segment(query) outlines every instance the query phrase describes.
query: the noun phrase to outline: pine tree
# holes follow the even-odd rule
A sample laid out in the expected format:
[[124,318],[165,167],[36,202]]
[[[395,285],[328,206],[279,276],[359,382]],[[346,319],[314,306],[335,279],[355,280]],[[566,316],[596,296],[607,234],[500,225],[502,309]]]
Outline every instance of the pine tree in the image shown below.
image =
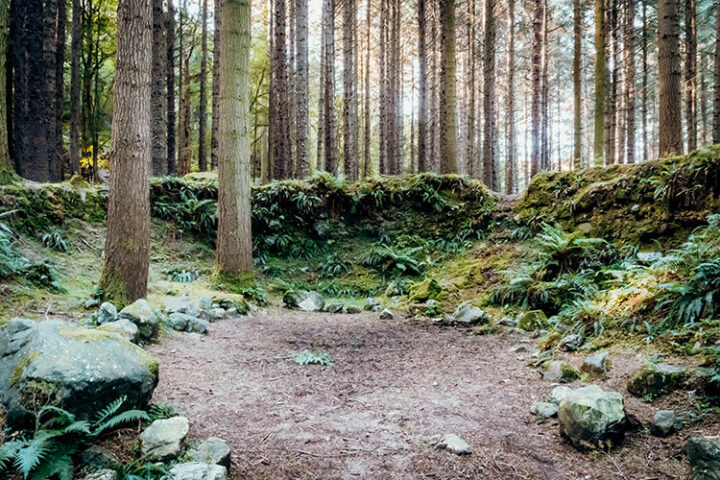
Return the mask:
[[69,149],[71,173],[75,174],[80,172],[80,160],[81,156],[80,149],[81,107],[80,103],[81,75],[81,62],[83,35],[83,13],[80,0],[72,0],[72,28],[71,51],[71,74],[70,97],[70,151]]
[[150,212],[149,181],[152,151],[151,123],[152,41],[152,6],[148,0],[118,0],[118,9],[116,59],[113,104],[111,164],[104,266],[100,283],[108,300],[120,306],[146,296],[150,253]]
[[696,4],[695,0],[685,0],[685,76],[684,80],[685,86],[685,109],[687,133],[688,151],[697,150],[697,42],[696,15]]
[[355,60],[356,0],[343,0],[343,7],[343,127],[343,146],[345,175],[351,182],[358,179],[358,143],[357,134],[358,130],[357,85],[357,74]]
[[152,174],[158,176],[167,175],[167,150],[168,146],[167,137],[168,126],[167,121],[167,115],[168,111],[166,90],[167,86],[167,52],[165,24],[165,17],[162,0],[152,0],[153,18],[152,69]]
[[717,2],[716,23],[716,35],[714,59],[714,88],[713,101],[714,105],[713,114],[713,142],[717,144],[720,143],[720,2]]
[[440,0],[441,46],[440,103],[440,167],[441,173],[457,173],[457,138],[456,115],[456,47],[455,26],[456,22],[455,15],[455,0]]
[[664,155],[678,154],[683,152],[682,131],[681,91],[680,86],[681,75],[680,60],[680,43],[679,39],[680,19],[676,0],[658,0],[658,59],[659,81],[659,154]]
[[573,38],[574,42],[573,55],[573,83],[574,105],[573,128],[573,160],[572,165],[573,169],[579,169],[582,165],[582,63],[582,35],[583,7],[580,0],[573,0]]
[[176,150],[176,124],[175,75],[176,56],[175,53],[175,31],[176,27],[175,14],[175,10],[173,4],[173,0],[168,0],[168,10],[166,20],[166,45],[167,49],[166,56],[167,61],[166,68],[167,117],[167,173],[173,175],[177,173]]
[[594,138],[593,148],[594,166],[600,166],[604,165],[605,125],[605,103],[607,70],[605,53],[606,47],[606,32],[605,21],[606,17],[604,0],[595,0],[595,46],[596,50],[595,69],[595,85]]
[[201,54],[199,104],[198,118],[199,116],[198,161],[199,171],[205,171],[208,169],[207,152],[207,136],[206,132],[207,124],[207,85],[208,43],[208,0],[202,0],[201,24]]
[[[514,56],[515,54],[515,0],[508,0],[508,33],[507,74],[508,75],[506,112],[507,118],[507,155],[505,177],[505,193],[509,195],[515,193],[516,179],[516,151],[515,128],[515,64]],[[468,127],[474,129],[474,120]]]
[[335,0],[324,0],[325,18],[323,30],[324,44],[324,57],[323,100],[323,117],[324,123],[323,127],[325,164],[327,171],[333,174],[338,174],[338,167],[336,142],[335,87],[335,49],[334,40],[335,24],[334,20],[335,6]]
[[636,109],[635,88],[635,34],[634,30],[635,8],[635,0],[629,0],[627,5],[625,23],[624,21],[625,57],[625,118],[626,140],[626,163],[631,164],[635,163],[635,113]]
[[296,7],[296,70],[296,100],[297,104],[296,137],[297,176],[301,178],[309,175],[308,129],[309,118],[308,97],[308,49],[308,0],[297,0]]
[[542,66],[543,30],[543,22],[544,0],[533,0],[532,21],[532,32],[531,77],[531,154],[530,175],[531,177],[539,173],[541,166],[541,128],[542,118],[541,106],[542,102],[541,75]]
[[418,147],[417,151],[418,155],[417,163],[419,172],[428,171],[427,141],[427,126],[428,116],[427,93],[427,46],[426,42],[427,36],[427,23],[426,0],[418,0],[417,5],[418,35],[418,63],[419,67],[418,90]]
[[7,51],[8,42],[10,5],[9,0],[0,0],[0,73],[0,104],[0,184],[5,183],[13,171],[13,167],[10,156],[9,144],[8,119],[7,91],[6,74],[6,57],[4,53]]

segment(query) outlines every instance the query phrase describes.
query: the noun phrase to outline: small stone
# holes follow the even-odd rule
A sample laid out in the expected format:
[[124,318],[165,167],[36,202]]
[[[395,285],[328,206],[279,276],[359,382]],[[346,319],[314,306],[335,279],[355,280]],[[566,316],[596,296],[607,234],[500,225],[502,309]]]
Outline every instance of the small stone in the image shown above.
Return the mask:
[[91,310],[98,307],[100,304],[100,300],[93,298],[87,300],[84,304],[84,308],[87,310]]
[[384,309],[380,314],[379,318],[382,320],[388,320],[393,319],[394,316],[392,312],[388,309]]
[[98,330],[107,332],[116,333],[126,340],[133,343],[137,341],[139,337],[139,329],[134,323],[126,319],[120,319],[112,322],[105,323],[99,326]]
[[468,443],[457,435],[453,434],[447,434],[439,438],[435,443],[435,449],[445,450],[458,455],[470,455],[472,451]]
[[227,318],[228,314],[226,310],[224,308],[218,307],[216,308],[212,308],[209,312],[209,317],[210,321],[214,321],[221,320]]
[[603,352],[598,352],[586,358],[581,366],[580,371],[587,374],[597,376],[604,375],[610,368],[609,353],[605,351]]
[[518,344],[511,347],[510,346],[509,352],[512,353],[523,353],[528,351],[528,349],[527,345],[523,344]]
[[159,324],[162,318],[162,314],[156,309],[150,306],[148,302],[144,299],[140,299],[132,304],[125,307],[118,315],[121,318],[125,318],[133,322],[138,326],[140,337],[145,340],[149,340],[157,336]]
[[362,312],[362,310],[359,306],[351,304],[345,306],[345,312],[349,314],[357,314]]
[[177,331],[187,331],[191,320],[197,318],[184,313],[176,312],[168,315],[168,323],[171,328]]
[[91,473],[83,477],[83,480],[116,480],[117,476],[117,471],[110,469],[104,469]]
[[664,364],[650,364],[640,369],[633,377],[630,381],[627,388],[629,392],[636,396],[654,398],[671,392],[681,387],[684,383],[688,376],[688,372],[684,369],[680,367]]
[[554,417],[557,413],[559,408],[557,404],[548,402],[535,402],[531,407],[531,413],[542,418],[549,418]]
[[369,297],[365,301],[363,308],[363,310],[376,312],[382,310],[382,308],[380,304],[373,298]]
[[558,386],[552,390],[551,394],[548,401],[559,405],[573,390],[566,386]]
[[515,320],[509,317],[502,317],[501,319],[496,322],[496,325],[510,327],[508,328],[513,328],[517,325],[516,324]]
[[678,418],[673,410],[658,410],[654,416],[653,422],[651,426],[651,431],[654,435],[661,436],[666,436],[676,430],[682,429],[682,420]]
[[317,312],[322,311],[325,305],[325,300],[323,296],[318,293],[313,291],[297,290],[290,290],[285,293],[283,300],[286,307],[292,309],[309,312]]
[[693,480],[716,480],[720,479],[720,436],[703,436],[701,437],[690,437],[687,442],[686,448],[693,476]]
[[210,321],[198,318],[193,318],[189,323],[188,328],[188,332],[194,333],[205,334],[208,332],[209,326],[209,322]]
[[335,303],[327,305],[326,309],[328,313],[335,314],[342,313],[343,311],[343,305],[338,303]]
[[210,437],[194,448],[190,450],[187,454],[188,459],[195,461],[211,464],[215,464],[222,465],[226,467],[230,467],[230,456],[231,450],[225,441],[216,437]]
[[452,319],[453,323],[465,325],[474,325],[480,323],[487,323],[488,319],[488,316],[486,312],[478,307],[468,304],[462,304],[457,307],[453,314]]
[[97,313],[97,321],[98,325],[102,325],[110,322],[114,322],[117,318],[118,311],[116,307],[112,303],[108,302],[101,303],[101,305]]
[[155,420],[140,436],[141,442],[141,448],[143,455],[147,455],[150,460],[157,461],[162,461],[177,458],[180,454],[189,430],[189,423],[186,417],[177,416],[167,419]]
[[578,374],[570,364],[557,360],[551,362],[543,373],[543,379],[552,383],[568,383],[578,379]]
[[227,480],[227,470],[224,466],[218,465],[213,465],[201,462],[188,462],[174,465],[162,480]]
[[582,335],[576,334],[571,334],[562,338],[558,344],[559,348],[569,352],[576,351],[583,345],[585,339]]
[[95,471],[105,469],[121,463],[121,462],[112,452],[94,444],[80,454],[80,463],[85,470]]

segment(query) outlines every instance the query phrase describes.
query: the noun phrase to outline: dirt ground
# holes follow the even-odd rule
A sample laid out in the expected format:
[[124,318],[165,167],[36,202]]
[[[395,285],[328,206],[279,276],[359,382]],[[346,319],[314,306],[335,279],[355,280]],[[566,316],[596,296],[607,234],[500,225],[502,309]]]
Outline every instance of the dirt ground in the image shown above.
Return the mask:
[[[238,479],[613,479],[659,480],[689,478],[687,461],[681,450],[685,438],[700,431],[693,425],[666,439],[655,438],[642,429],[627,434],[624,444],[610,453],[580,454],[561,438],[556,420],[540,422],[528,412],[532,403],[545,397],[552,389],[529,364],[531,353],[510,353],[510,348],[530,339],[514,333],[473,337],[469,332],[406,319],[380,320],[377,314],[337,315],[293,312],[277,309],[265,315],[214,322],[210,335],[173,334],[150,350],[160,360],[160,382],[153,401],[171,403],[191,420],[191,441],[215,435],[226,440],[233,450],[232,474]],[[648,405],[626,394],[627,411],[644,421],[652,417],[656,409],[670,406],[681,411],[692,403],[686,392]],[[598,384],[623,391],[629,374],[642,361],[635,352],[612,354],[613,369],[609,378]],[[425,442],[429,436],[455,432],[470,444],[474,453],[461,457],[434,449]],[[308,349],[329,352],[336,363],[331,367],[298,365],[288,359],[288,351]],[[720,423],[716,417],[704,422],[703,431],[720,431]]]

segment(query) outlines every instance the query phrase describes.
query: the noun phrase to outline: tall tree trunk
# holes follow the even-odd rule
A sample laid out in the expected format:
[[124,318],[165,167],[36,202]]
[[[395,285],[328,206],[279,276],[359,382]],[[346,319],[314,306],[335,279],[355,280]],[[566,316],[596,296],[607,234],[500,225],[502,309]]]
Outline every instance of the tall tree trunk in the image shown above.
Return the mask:
[[219,85],[218,76],[220,56],[220,20],[221,0],[214,0],[214,11],[213,15],[214,23],[213,43],[212,88],[212,107],[211,141],[210,152],[210,159],[211,169],[217,169],[218,165],[217,153],[218,145],[218,126],[219,120],[218,116],[219,110],[218,101]]
[[363,164],[363,176],[366,178],[371,175],[371,153],[370,149],[371,125],[370,111],[371,109],[370,86],[371,56],[371,18],[372,0],[367,0],[366,9],[366,50],[364,80],[364,115]]
[[496,129],[495,86],[495,61],[496,31],[494,14],[495,0],[485,0],[485,22],[483,63],[484,69],[484,113],[485,117],[483,143],[483,183],[492,190],[498,190],[496,166],[496,140],[497,136]]
[[713,102],[714,106],[713,111],[713,143],[720,144],[720,2],[717,2],[716,23],[716,36],[714,58],[714,85]]
[[8,89],[6,71],[6,53],[8,49],[8,41],[10,22],[10,0],[0,0],[0,185],[7,182],[10,178],[14,170],[11,160],[8,126]]
[[167,141],[167,173],[173,175],[177,173],[176,150],[176,117],[175,108],[176,104],[175,97],[175,33],[176,26],[175,15],[175,10],[173,6],[173,0],[168,0],[168,10],[166,20],[166,78],[167,108],[167,131],[166,135]]
[[[542,90],[541,85],[542,56],[543,44],[543,20],[544,0],[533,0],[532,29],[533,35],[532,45],[531,70],[531,90],[532,94],[531,105],[531,154],[530,175],[531,177],[539,173],[541,166],[541,119]],[[603,0],[596,0],[600,2]]]
[[152,24],[152,6],[149,0],[119,0],[118,7],[116,62],[112,126],[112,148],[104,265],[100,284],[104,291],[106,298],[121,307],[146,296],[150,253],[150,213],[149,180],[152,153],[151,136]]
[[207,122],[207,89],[208,35],[207,27],[208,17],[208,0],[202,0],[201,53],[200,80],[200,90],[199,111],[198,115],[199,119],[198,161],[200,172],[208,170],[207,153],[207,136],[206,132]]
[[707,55],[702,53],[701,52],[699,59],[699,71],[698,75],[699,79],[699,109],[701,130],[699,134],[700,138],[700,146],[707,144],[709,140],[708,111],[707,113],[708,94],[706,74],[707,64]]
[[548,5],[547,0],[544,0],[543,4],[542,21],[542,49],[541,62],[542,66],[541,73],[541,150],[540,170],[549,170],[552,168],[551,163],[550,152],[551,148],[550,143],[550,121],[549,98],[549,47],[548,40],[549,22]]
[[680,84],[681,76],[679,31],[680,27],[680,18],[676,0],[658,0],[658,58],[659,80],[659,152],[661,156],[676,154],[683,152],[682,131],[681,89]]
[[162,0],[152,0],[153,14],[152,75],[152,174],[156,176],[162,176],[167,174],[168,140],[167,142],[168,123],[167,119],[168,111],[166,90],[167,86],[167,54],[165,17]]
[[573,56],[573,83],[574,105],[573,130],[574,135],[573,148],[573,157],[572,168],[576,170],[581,168],[582,162],[582,35],[583,7],[580,0],[573,0],[573,37],[574,41]]
[[604,165],[604,141],[605,127],[604,122],[607,68],[605,55],[606,47],[606,28],[605,21],[606,17],[604,0],[595,0],[595,46],[596,50],[595,69],[595,96],[593,157],[595,166],[600,166]]
[[380,5],[379,64],[380,68],[379,77],[379,114],[380,118],[379,125],[379,173],[384,175],[388,173],[388,135],[389,121],[388,112],[389,108],[388,91],[388,64],[387,57],[388,43],[387,34],[388,2],[381,0]]
[[[515,0],[508,0],[508,37],[507,70],[508,79],[507,90],[507,103],[506,107],[507,123],[507,155],[505,177],[505,193],[509,195],[515,193],[516,175],[516,151],[515,128],[515,62],[514,58],[515,44]],[[474,128],[474,122],[469,125],[470,129]]]
[[465,154],[465,172],[472,172],[472,165],[476,154],[475,147],[476,99],[476,84],[475,80],[476,72],[476,43],[475,39],[476,31],[476,4],[475,0],[470,0],[468,4],[469,11],[468,30],[467,40],[469,53],[469,61],[468,76],[466,84],[469,91],[467,94],[467,120]]
[[350,181],[356,181],[358,177],[358,152],[357,129],[358,115],[356,89],[357,75],[355,60],[355,35],[356,13],[356,0],[343,0],[343,7],[343,118],[344,168],[346,177]]
[[418,0],[417,6],[418,30],[418,60],[419,68],[418,91],[418,154],[417,165],[420,172],[428,171],[428,163],[426,142],[427,140],[427,120],[428,116],[427,103],[427,47],[426,43],[427,33],[427,23],[426,0]]
[[178,73],[177,77],[178,87],[177,91],[178,97],[178,113],[177,138],[177,173],[181,176],[188,172],[183,173],[184,168],[183,149],[185,145],[184,128],[183,120],[184,118],[184,83],[185,79],[184,66],[184,28],[186,12],[186,4],[187,0],[178,0],[178,27],[177,31],[178,43],[177,64],[178,62]]
[[428,171],[439,171],[438,153],[438,148],[439,130],[438,126],[439,104],[439,83],[438,60],[438,35],[437,28],[438,16],[437,12],[438,2],[431,2],[432,9],[431,28],[430,37],[432,41],[430,48],[431,56],[429,96],[430,98],[429,118],[428,147]]
[[324,110],[324,126],[323,130],[324,138],[324,142],[325,164],[327,171],[334,175],[338,174],[337,150],[336,145],[335,106],[335,49],[334,40],[335,24],[334,20],[335,6],[335,0],[324,0],[324,6],[327,13],[324,28],[325,50],[324,67],[325,65],[324,86],[324,100],[323,104]]
[[296,35],[297,0],[288,0],[288,20],[287,49],[288,81],[288,140],[289,160],[288,175],[297,178],[297,165],[294,153],[296,142],[295,134],[297,129],[296,125],[297,113],[296,108],[297,104],[296,95],[296,67],[295,61],[296,49],[295,45]]
[[606,92],[607,94],[605,106],[605,145],[604,147],[607,166],[616,163],[616,100],[617,78],[617,55],[618,49],[616,32],[617,22],[617,0],[609,0],[606,13],[607,25],[610,36],[606,48],[606,54],[611,67],[606,78]]
[[288,68],[286,52],[286,0],[273,0],[273,17],[274,21],[273,32],[273,69],[274,82],[273,109],[274,113],[273,122],[273,177],[277,179],[289,178],[291,169],[289,112],[288,105],[289,96],[288,83]]
[[626,147],[627,163],[631,164],[635,163],[635,106],[636,101],[635,96],[635,33],[634,29],[635,9],[635,0],[629,0],[626,11],[625,26],[625,88],[625,117],[626,139]]
[[321,19],[320,74],[318,93],[318,111],[317,115],[318,119],[316,157],[316,170],[327,171],[327,167],[325,163],[325,158],[323,148],[325,140],[324,132],[325,124],[324,116],[325,114],[325,81],[327,69],[325,65],[326,57],[326,44],[325,28],[327,12],[327,7],[324,0],[323,1],[322,14]]
[[81,71],[81,61],[83,34],[83,16],[81,0],[72,0],[72,29],[71,52],[71,74],[70,97],[70,166],[72,175],[80,172],[80,134],[81,122],[80,99],[81,79],[80,75]]
[[648,0],[642,0],[642,44],[641,48],[642,62],[642,80],[641,103],[642,130],[643,140],[643,152],[642,161],[647,161],[649,157],[648,122],[648,69],[648,41],[647,6]]
[[221,0],[221,37],[220,49],[222,61],[219,65],[219,142],[218,157],[219,163],[218,186],[218,227],[216,257],[216,272],[218,279],[231,286],[239,286],[252,280],[251,197],[249,118],[249,105],[251,22],[250,0]]
[[189,63],[193,49],[191,43],[190,50],[185,58],[181,60],[183,76],[183,89],[179,90],[181,97],[179,114],[180,112],[179,133],[179,147],[180,149],[178,175],[183,176],[191,172],[192,157],[191,136],[192,131],[191,120],[191,81],[189,69]]
[[52,175],[56,181],[62,181],[64,176],[64,167],[65,153],[63,137],[63,120],[64,80],[64,69],[66,38],[67,6],[66,0],[58,0],[56,26],[55,67],[55,84],[54,88],[55,94],[55,131],[54,136],[56,144],[55,149],[55,161],[52,167]]
[[455,0],[440,0],[441,46],[442,44],[441,63],[440,124],[441,146],[441,173],[457,173],[457,139],[456,116],[456,71]]
[[697,82],[696,78],[697,72],[697,40],[696,17],[696,0],[685,0],[685,91],[685,98],[688,151],[693,151],[697,149]]
[[296,9],[296,67],[297,71],[296,80],[296,99],[297,103],[296,138],[297,172],[297,176],[301,178],[309,175],[308,128],[309,119],[308,96],[308,53],[309,49],[308,42],[308,0],[297,0]]

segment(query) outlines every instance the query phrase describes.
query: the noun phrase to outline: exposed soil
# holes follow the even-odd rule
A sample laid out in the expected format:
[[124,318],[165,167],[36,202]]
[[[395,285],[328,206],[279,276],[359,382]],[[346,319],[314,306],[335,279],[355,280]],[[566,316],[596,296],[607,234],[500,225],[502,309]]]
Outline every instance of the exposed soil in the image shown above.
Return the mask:
[[[528,412],[532,403],[545,397],[552,389],[529,364],[530,353],[510,353],[511,346],[530,340],[517,334],[474,336],[465,331],[405,319],[381,321],[377,314],[341,315],[317,314],[273,310],[267,315],[218,321],[207,336],[184,334],[171,335],[150,350],[161,361],[160,382],[153,401],[172,403],[191,420],[191,439],[220,436],[234,449],[232,473],[239,479],[589,479],[673,479],[690,477],[687,461],[680,451],[686,436],[699,433],[697,426],[689,426],[680,434],[664,439],[652,437],[641,429],[628,434],[623,445],[609,453],[579,453],[560,438],[556,421],[540,422]],[[689,408],[690,400],[685,392],[649,405],[626,394],[627,411],[641,419],[650,418],[657,408],[670,405],[679,410]],[[611,377],[598,384],[623,391],[631,370],[641,362],[635,353],[614,353]],[[473,455],[461,457],[434,449],[424,441],[430,436],[453,432],[471,444]],[[307,349],[330,352],[335,362],[332,367],[297,365],[287,357],[289,351]],[[717,417],[705,421],[703,431],[720,430]]]

